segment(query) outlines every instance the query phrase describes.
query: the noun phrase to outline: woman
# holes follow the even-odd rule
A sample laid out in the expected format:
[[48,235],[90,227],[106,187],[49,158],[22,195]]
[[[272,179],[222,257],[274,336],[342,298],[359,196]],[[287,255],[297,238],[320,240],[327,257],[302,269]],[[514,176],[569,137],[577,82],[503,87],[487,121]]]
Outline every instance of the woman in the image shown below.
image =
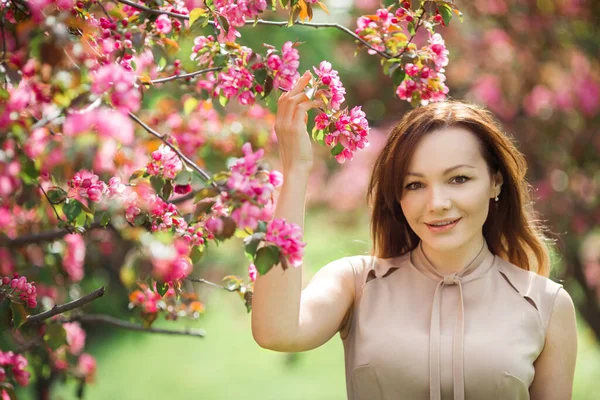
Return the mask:
[[[525,179],[526,165],[523,157],[486,111],[469,103],[451,101],[420,107],[407,113],[391,133],[386,145],[375,164],[368,194],[372,208],[373,256],[344,257],[323,267],[302,291],[302,268],[283,270],[280,265],[256,280],[253,299],[252,332],[259,346],[286,353],[316,349],[339,331],[345,348],[347,394],[350,400],[407,399],[527,399],[562,400],[571,398],[577,346],[575,315],[572,300],[563,287],[547,278],[550,260],[541,227],[534,216]],[[310,77],[305,74],[290,91],[279,98],[276,126],[285,179],[274,215],[303,226],[306,187],[313,160],[310,141],[306,131],[306,112],[320,102],[308,100],[303,91]]]

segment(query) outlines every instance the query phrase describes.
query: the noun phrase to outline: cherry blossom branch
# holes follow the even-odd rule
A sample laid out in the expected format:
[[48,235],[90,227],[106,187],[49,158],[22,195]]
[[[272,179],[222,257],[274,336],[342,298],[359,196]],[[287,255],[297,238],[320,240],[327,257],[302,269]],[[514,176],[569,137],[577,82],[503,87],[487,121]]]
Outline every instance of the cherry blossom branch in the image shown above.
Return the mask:
[[407,43],[403,50],[399,53],[393,56],[393,58],[397,58],[403,55],[407,50],[409,45],[413,40],[418,30],[421,25],[422,19],[426,12],[426,11],[423,7],[423,11],[419,17],[416,24],[414,32],[411,36],[407,42]]
[[60,323],[72,322],[77,321],[87,323],[103,323],[125,329],[153,333],[177,335],[185,335],[199,337],[204,337],[207,333],[201,329],[196,329],[172,330],[160,328],[146,328],[140,325],[121,320],[112,316],[97,314],[85,314],[83,315],[73,316],[69,318],[60,319]]
[[[141,126],[148,132],[158,138],[169,147],[187,164],[202,176],[206,181],[210,181],[211,179],[210,175],[202,169],[181,152],[177,147],[170,143],[166,139],[167,135],[163,135],[153,129],[146,124],[138,117],[134,113],[129,112],[129,116],[136,122]],[[211,184],[214,188],[219,189],[219,187],[215,182],[211,182]]]
[[162,83],[178,79],[183,79],[187,78],[194,77],[201,74],[213,71],[218,71],[223,69],[223,67],[213,67],[204,69],[185,74],[179,74],[164,78],[152,80],[147,82],[141,82],[146,85],[153,84]]
[[[65,229],[57,230],[42,232],[34,234],[20,236],[13,239],[4,239],[0,236],[0,247],[21,247],[32,243],[49,242],[61,239],[65,236],[74,232]],[[200,191],[196,190],[173,200],[169,203],[176,204],[184,202],[193,198]],[[113,225],[109,224],[105,227],[98,222],[94,222],[87,230],[88,231],[107,228],[117,231],[117,230]]]
[[[299,25],[317,28],[336,28],[351,36],[356,40],[360,41],[361,43],[381,56],[388,59],[392,58],[392,56],[377,49],[346,27],[336,23],[313,23],[295,22],[294,25]],[[120,3],[128,5],[139,10],[147,12],[151,14],[158,15],[163,14],[181,20],[189,20],[189,16],[166,11],[157,10],[136,3],[128,0],[116,0]],[[288,26],[288,21],[271,21],[260,19],[256,20],[246,20],[244,25],[254,25],[254,24],[284,27]],[[209,20],[207,24],[215,25],[214,21]]]
[[51,309],[41,313],[35,315],[29,316],[23,325],[34,324],[38,324],[47,319],[55,315],[63,313],[74,309],[79,308],[91,302],[104,295],[105,291],[105,287],[100,287],[100,288],[80,298],[65,304],[61,305],[56,305]]

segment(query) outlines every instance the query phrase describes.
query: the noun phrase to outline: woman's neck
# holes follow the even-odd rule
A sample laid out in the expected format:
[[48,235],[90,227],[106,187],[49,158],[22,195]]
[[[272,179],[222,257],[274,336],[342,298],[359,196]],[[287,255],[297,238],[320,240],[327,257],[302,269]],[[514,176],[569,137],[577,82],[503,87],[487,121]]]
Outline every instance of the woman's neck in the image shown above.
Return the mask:
[[422,241],[419,244],[424,255],[427,259],[440,275],[448,275],[460,272],[470,264],[480,253],[484,247],[485,238],[481,235],[478,239],[467,242],[463,247],[449,251],[439,251],[430,247]]

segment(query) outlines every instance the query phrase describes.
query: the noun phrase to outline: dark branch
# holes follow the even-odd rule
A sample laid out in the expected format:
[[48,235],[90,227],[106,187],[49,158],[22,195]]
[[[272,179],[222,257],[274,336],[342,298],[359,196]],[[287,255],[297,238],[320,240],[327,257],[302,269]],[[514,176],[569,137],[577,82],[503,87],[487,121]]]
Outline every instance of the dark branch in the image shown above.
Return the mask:
[[176,335],[185,335],[199,337],[204,337],[206,334],[205,330],[199,329],[169,330],[170,329],[154,328],[146,328],[140,325],[121,320],[107,315],[91,314],[87,314],[83,315],[75,316],[69,318],[61,319],[60,322],[64,323],[77,321],[87,323],[102,323],[126,329],[145,332]]
[[[388,59],[393,57],[392,56],[377,49],[346,27],[335,23],[313,23],[295,22],[294,25],[298,25],[316,28],[336,28],[351,36],[358,41],[381,56]],[[147,7],[128,0],[116,0],[119,2],[148,13],[156,15],[164,14],[177,19],[184,20],[189,20],[189,16],[166,11],[163,11]],[[259,19],[257,20],[246,20],[244,25],[255,25],[253,24],[285,27],[288,25],[288,21],[271,21]],[[209,20],[207,24],[214,25],[214,21]]]
[[65,304],[61,305],[56,305],[51,309],[42,313],[34,315],[28,317],[24,325],[33,324],[38,324],[45,320],[54,316],[74,309],[79,308],[87,304],[104,295],[105,289],[104,287],[100,287],[100,288],[80,298]]
[[[166,136],[159,133],[150,127],[146,124],[138,117],[134,114],[130,112],[129,115],[132,119],[145,129],[148,132],[158,138],[169,147],[187,164],[202,176],[206,181],[210,181],[211,179],[210,175],[202,169],[180,151],[177,147],[170,143],[166,140]],[[215,182],[211,182],[211,184],[214,188],[219,189],[219,186]]]
[[162,83],[178,79],[182,79],[194,77],[201,74],[214,71],[218,71],[223,69],[223,67],[213,67],[185,74],[174,75],[169,77],[153,80],[146,82],[141,82],[146,85],[153,84]]

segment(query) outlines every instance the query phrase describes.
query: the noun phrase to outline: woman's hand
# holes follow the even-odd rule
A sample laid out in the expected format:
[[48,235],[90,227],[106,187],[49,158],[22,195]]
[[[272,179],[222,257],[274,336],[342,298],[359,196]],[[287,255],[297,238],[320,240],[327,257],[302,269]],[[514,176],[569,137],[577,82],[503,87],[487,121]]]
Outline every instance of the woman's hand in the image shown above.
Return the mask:
[[311,141],[307,129],[308,109],[324,105],[322,100],[310,100],[303,90],[311,79],[311,74],[307,71],[296,83],[291,90],[282,94],[278,100],[278,107],[274,127],[278,140],[278,145],[283,165],[284,174],[289,171],[295,169],[311,170],[313,166],[313,155]]

